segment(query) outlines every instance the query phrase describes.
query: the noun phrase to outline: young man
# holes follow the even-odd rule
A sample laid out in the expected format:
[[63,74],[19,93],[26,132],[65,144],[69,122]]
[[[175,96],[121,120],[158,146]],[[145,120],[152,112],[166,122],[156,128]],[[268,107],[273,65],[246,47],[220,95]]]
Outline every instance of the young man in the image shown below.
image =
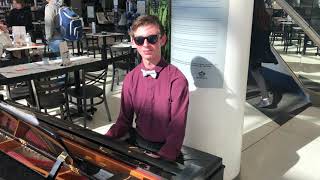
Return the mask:
[[0,21],[0,61],[3,53],[3,50],[8,47],[11,47],[12,46],[12,42],[9,36],[9,32],[6,25],[2,22],[4,21]]
[[[168,64],[161,56],[161,46],[165,45],[166,41],[166,37],[163,27],[156,16],[141,16],[133,23],[131,35],[133,45],[135,45],[143,60],[139,65],[126,75],[123,84],[121,100],[121,109],[117,121],[111,128],[106,135],[113,138],[121,138],[129,132],[131,142],[150,151],[154,152],[153,157],[161,157],[168,160],[175,160],[179,154],[184,139],[189,99],[188,82],[184,76],[175,66]],[[136,117],[135,121],[136,125],[135,129],[132,128],[132,122],[135,113]]]
[[6,17],[6,21],[7,23],[9,28],[12,28],[12,26],[25,26],[27,32],[31,33],[33,29],[32,20],[32,15],[31,10],[29,6],[25,6],[25,1],[23,0],[14,0],[12,1],[12,5],[13,9],[10,12],[8,16]]
[[62,36],[60,32],[60,27],[58,20],[59,20],[58,15],[58,11],[59,7],[61,4],[60,0],[46,0],[48,3],[45,8],[45,30],[46,40],[48,41],[48,45],[51,52],[56,54],[56,56],[60,56],[60,52],[59,45],[63,40]]

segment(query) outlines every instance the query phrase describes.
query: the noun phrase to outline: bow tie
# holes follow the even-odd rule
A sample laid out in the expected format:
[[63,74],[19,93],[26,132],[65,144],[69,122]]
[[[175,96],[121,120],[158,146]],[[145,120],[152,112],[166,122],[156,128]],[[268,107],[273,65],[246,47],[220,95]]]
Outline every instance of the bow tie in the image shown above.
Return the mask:
[[147,70],[141,69],[142,73],[144,77],[150,76],[155,79],[157,76],[157,72],[154,70]]

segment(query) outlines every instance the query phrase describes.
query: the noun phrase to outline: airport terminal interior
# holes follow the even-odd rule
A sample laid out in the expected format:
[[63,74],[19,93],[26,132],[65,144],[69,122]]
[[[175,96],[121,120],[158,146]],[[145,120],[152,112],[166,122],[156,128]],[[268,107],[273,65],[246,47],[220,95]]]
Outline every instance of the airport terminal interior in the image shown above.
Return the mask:
[[[276,59],[277,63],[262,63],[262,74],[266,81],[271,104],[266,107],[260,107],[261,93],[252,75],[248,73],[242,140],[241,167],[240,174],[234,179],[239,180],[320,180],[320,174],[319,168],[320,156],[320,48],[320,2],[316,0],[265,0],[265,7],[271,18],[271,31],[269,39],[272,58]],[[123,20],[126,15],[128,21],[136,15],[128,10],[128,1],[119,1],[119,13],[112,12],[113,5],[109,3],[104,3],[102,13],[90,16],[91,10],[82,7],[90,6],[95,13],[97,8],[93,1],[82,2],[81,14],[85,16],[84,25],[88,28],[80,41],[68,43],[69,53],[72,59],[83,56],[95,59],[114,58],[116,53],[113,52],[111,46],[125,48],[120,56],[126,53],[134,54],[134,64],[140,60],[136,52],[128,43],[130,39],[127,33],[127,24],[112,24]],[[107,112],[105,103],[101,103],[90,108],[89,114],[81,116],[72,116],[72,123],[76,125],[101,134],[105,134],[117,119],[120,109],[120,102],[123,80],[130,68],[112,64],[107,67],[106,82],[96,85],[105,91],[108,108]],[[30,105],[27,95],[16,97],[14,93],[16,89],[29,87],[25,81],[1,86],[0,92],[5,99],[14,101],[26,106]],[[92,34],[92,22],[96,23],[97,31],[119,33],[112,37],[105,40],[99,37],[93,38]],[[0,3],[1,12],[0,19],[5,18],[5,13],[11,9],[11,1],[5,0]],[[61,110],[58,106],[41,112],[60,118],[67,118],[60,115]],[[48,58],[38,54],[43,52],[35,49],[29,51],[31,59]],[[44,31],[42,21],[37,19],[33,24],[35,31]],[[70,112],[76,111],[77,104],[70,104]],[[105,47],[106,42],[110,48],[107,53],[98,46]],[[100,15],[104,19],[100,23],[97,19]],[[43,2],[38,0],[38,6],[44,6]],[[78,98],[74,97],[72,98],[75,102]],[[163,1],[149,1],[158,3]],[[75,4],[71,1],[70,7]],[[38,37],[31,38],[37,41]],[[9,55],[8,49],[5,53]]]

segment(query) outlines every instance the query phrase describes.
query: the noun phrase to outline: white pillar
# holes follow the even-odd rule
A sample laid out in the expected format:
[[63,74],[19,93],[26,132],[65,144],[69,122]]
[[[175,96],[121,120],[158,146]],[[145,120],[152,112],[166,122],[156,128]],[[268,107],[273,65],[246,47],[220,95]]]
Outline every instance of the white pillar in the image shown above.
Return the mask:
[[225,172],[225,179],[229,180],[236,177],[240,171],[243,119],[249,56],[253,0],[209,0],[202,2],[195,0],[181,1],[183,0],[172,0],[172,40],[171,63],[178,67],[185,75],[189,81],[190,91],[190,103],[185,141],[185,144],[194,148],[219,156],[223,158],[223,162],[226,167]]

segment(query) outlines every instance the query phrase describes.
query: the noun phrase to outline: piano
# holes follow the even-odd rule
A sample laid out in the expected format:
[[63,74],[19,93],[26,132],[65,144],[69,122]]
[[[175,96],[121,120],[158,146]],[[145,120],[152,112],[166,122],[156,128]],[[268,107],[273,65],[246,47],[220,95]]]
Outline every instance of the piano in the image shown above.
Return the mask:
[[9,180],[24,179],[22,180],[50,179],[83,180],[92,179],[97,180],[112,179],[121,179],[125,180],[130,179],[150,180],[171,179],[179,179],[183,180],[194,179],[202,179],[223,180],[224,165],[221,158],[189,147],[183,146],[182,150],[183,158],[180,162],[172,162],[161,159],[156,159],[147,155],[143,149],[133,146],[121,141],[112,140],[105,136],[73,124],[69,121],[56,118],[15,103],[10,101],[4,101],[0,97],[0,179]]

